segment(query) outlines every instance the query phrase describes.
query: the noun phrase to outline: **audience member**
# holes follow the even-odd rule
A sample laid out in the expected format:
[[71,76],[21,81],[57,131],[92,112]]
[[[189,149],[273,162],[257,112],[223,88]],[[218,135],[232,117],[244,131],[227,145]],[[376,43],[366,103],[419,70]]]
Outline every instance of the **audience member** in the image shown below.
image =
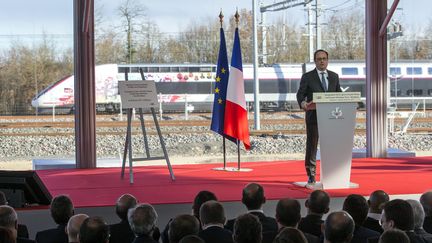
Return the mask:
[[[18,237],[23,238],[29,238],[29,235],[28,230],[26,225],[22,224],[18,224],[18,233],[17,231]],[[0,191],[0,205],[8,205],[8,202],[5,193],[2,191]]]
[[324,237],[324,243],[346,243],[350,242],[353,236],[354,230],[354,222],[351,216],[347,212],[343,211],[337,211],[329,214],[325,221],[323,229]]
[[365,227],[378,232],[382,234],[383,230],[379,222],[384,204],[389,201],[389,197],[387,193],[382,190],[377,190],[373,192],[372,192],[367,202],[368,202],[369,208],[368,214],[366,220],[363,225]]
[[35,241],[29,239],[18,237],[17,236],[17,231],[18,219],[17,214],[13,208],[7,205],[1,205],[0,208],[0,227],[2,227],[6,228],[12,232],[12,236],[14,241],[15,239],[17,243],[34,243]]
[[422,204],[425,214],[424,222],[423,227],[425,231],[432,234],[432,191],[428,191],[428,192],[423,193],[420,198],[420,203]]
[[225,213],[222,204],[216,201],[212,200],[206,202],[201,206],[199,216],[200,214],[200,219],[203,230],[197,235],[201,238],[207,243],[233,243],[232,232],[226,229],[224,229],[224,225],[226,221]]
[[[217,201],[217,198],[215,194],[209,191],[201,191],[195,196],[194,201],[192,207],[192,215],[196,217],[199,221],[199,211],[202,204],[208,201],[213,200]],[[169,232],[169,225],[172,220],[171,218],[163,231],[161,235],[162,243],[169,243],[168,230]],[[200,231],[201,229],[201,223],[200,225]]]
[[309,198],[305,201],[305,206],[307,209],[307,215],[300,220],[298,227],[298,229],[305,233],[308,233],[320,237],[321,235],[321,226],[324,222],[322,218],[324,214],[328,213],[329,209],[330,199],[329,195],[323,190],[315,190],[310,194]]
[[200,228],[199,224],[200,224],[198,219],[194,216],[186,214],[176,216],[171,222],[170,221],[168,234],[169,236],[169,242],[172,243],[178,243],[184,236],[191,235],[198,235]]
[[78,235],[79,233],[80,228],[84,220],[88,218],[89,216],[85,214],[79,214],[72,216],[69,220],[66,228],[66,232],[68,236],[68,242],[71,243],[78,243],[79,241]]
[[380,236],[379,243],[410,243],[410,240],[405,232],[401,230],[397,229],[390,229],[386,231]]
[[[246,212],[257,216],[262,226],[262,230],[263,234],[275,234],[278,230],[278,226],[276,221],[274,218],[266,216],[262,208],[266,201],[264,190],[262,186],[256,183],[250,183],[245,186],[242,192],[242,202],[246,207],[248,211]],[[226,229],[233,231],[233,226],[236,219],[230,219],[225,226]]]
[[432,241],[432,234],[426,232],[423,228],[424,219],[425,215],[424,210],[422,206],[419,201],[410,199],[406,200],[411,206],[413,210],[414,224],[414,232],[424,238],[426,238]]
[[343,205],[343,210],[350,214],[350,215],[354,221],[355,225],[355,229],[353,234],[353,238],[351,239],[351,243],[368,243],[368,239],[373,239],[377,241],[379,239],[380,233],[367,228],[363,226],[363,222],[364,223],[367,217],[368,211],[368,205],[366,200],[363,196],[356,194],[350,194],[345,198]]
[[295,228],[289,227],[284,227],[278,234],[275,238],[273,242],[274,243],[308,243],[307,239],[301,231]]
[[155,229],[158,216],[154,208],[149,204],[142,204],[130,209],[128,212],[128,220],[132,230],[136,236],[133,243],[156,243],[159,241],[154,240],[152,236]]
[[110,224],[110,243],[130,243],[135,239],[135,235],[131,229],[130,225],[128,221],[128,210],[136,206],[137,204],[137,199],[133,195],[129,194],[122,194],[118,199],[116,203],[116,207],[115,208],[117,216],[120,218],[120,222],[115,224]]
[[381,220],[381,224],[384,230],[385,231],[396,228],[405,231],[405,232],[409,238],[411,243],[415,243],[420,242],[420,243],[427,242],[432,242],[429,240],[421,236],[414,233],[414,221],[413,210],[411,206],[408,202],[401,199],[394,199],[385,204],[382,215]]
[[205,243],[205,241],[203,239],[196,235],[188,235],[184,237],[178,242],[181,243]]
[[234,224],[233,233],[233,239],[235,243],[261,243],[262,239],[262,226],[260,222],[258,217],[250,213],[246,213],[237,217]]
[[[296,228],[298,227],[298,224],[301,218],[301,206],[298,200],[292,199],[290,198],[280,199],[276,207],[276,220],[278,224],[279,228],[279,235],[285,227]],[[307,233],[303,233],[308,243],[319,242],[319,238],[317,236]],[[264,239],[269,236],[263,234],[263,242],[267,242],[269,241]],[[280,240],[285,239],[284,237]]]
[[89,217],[84,220],[80,228],[79,233],[79,242],[82,243],[108,243],[109,241],[109,227],[105,221],[105,220],[100,217]]
[[60,195],[53,198],[50,206],[50,210],[51,216],[57,225],[57,227],[55,228],[37,232],[36,237],[36,241],[39,243],[68,243],[68,237],[66,233],[66,226],[70,218],[74,213],[74,208],[71,200],[68,196],[64,195]]

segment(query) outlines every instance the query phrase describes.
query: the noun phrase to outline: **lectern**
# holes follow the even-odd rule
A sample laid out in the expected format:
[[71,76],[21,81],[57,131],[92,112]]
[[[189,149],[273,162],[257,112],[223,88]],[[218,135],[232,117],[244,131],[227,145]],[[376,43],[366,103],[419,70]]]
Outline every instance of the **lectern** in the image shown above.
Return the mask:
[[[315,184],[311,184],[303,183],[303,186],[313,189],[333,189],[354,188],[360,185],[350,182],[352,155],[356,118],[356,110],[357,106],[360,101],[360,92],[323,92],[323,93],[313,93],[313,100],[316,104],[318,125],[321,163],[320,168],[320,181]],[[295,184],[301,185],[299,182]]]

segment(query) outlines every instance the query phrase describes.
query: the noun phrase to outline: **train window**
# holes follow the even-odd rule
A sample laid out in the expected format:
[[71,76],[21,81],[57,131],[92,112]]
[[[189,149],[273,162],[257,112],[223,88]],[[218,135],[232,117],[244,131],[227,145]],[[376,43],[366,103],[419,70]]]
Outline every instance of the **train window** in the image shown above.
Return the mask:
[[407,67],[407,71],[406,69],[408,75],[420,75],[422,74],[422,70],[421,67]]
[[395,95],[395,91],[393,88],[391,91],[391,96],[395,97],[396,96],[401,96],[402,94],[402,93],[401,89],[397,89],[397,95]]
[[212,72],[216,72],[216,67],[212,67]]
[[159,72],[159,68],[157,67],[148,67],[148,72],[152,73],[156,73]]
[[161,72],[165,72],[163,73],[167,72],[170,72],[170,68],[168,67],[160,67],[159,70]]
[[397,75],[401,75],[401,68],[399,67],[390,67],[390,75],[394,76]]
[[428,67],[428,74],[432,75],[432,67]]
[[139,68],[137,67],[131,67],[130,70],[131,73],[139,73]]
[[431,96],[432,94],[432,89],[428,89],[428,95]]
[[407,96],[422,96],[423,94],[423,90],[419,89],[413,89],[415,90],[410,89],[408,90],[407,91]]
[[127,67],[118,67],[118,73],[125,73],[126,71],[129,72],[129,68]]
[[189,67],[189,72],[199,72],[200,70],[200,68],[198,67]]
[[171,72],[179,72],[179,67],[171,67],[170,70],[171,68]]
[[148,67],[140,67],[144,73],[147,73],[148,71]]
[[202,67],[198,70],[201,72],[211,72],[211,69],[213,68],[209,67]]
[[342,67],[342,75],[358,75],[358,69],[355,67]]
[[188,72],[188,67],[179,67],[179,72]]

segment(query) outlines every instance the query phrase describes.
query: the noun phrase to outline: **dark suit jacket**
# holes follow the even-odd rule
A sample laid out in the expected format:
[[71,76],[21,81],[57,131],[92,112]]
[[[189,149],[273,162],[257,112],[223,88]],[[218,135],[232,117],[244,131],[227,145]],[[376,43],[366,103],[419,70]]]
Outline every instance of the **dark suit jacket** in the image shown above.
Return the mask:
[[432,234],[432,217],[428,216],[426,216],[424,220],[424,222],[423,227],[425,231]]
[[109,242],[112,243],[129,243],[135,240],[135,236],[131,229],[129,224],[127,220],[123,220],[119,223],[110,225],[110,238]]
[[316,236],[319,237],[321,236],[321,224],[325,222],[321,218],[321,216],[309,214],[301,219],[298,226],[298,229],[305,233],[308,233]]
[[408,236],[410,240],[411,243],[431,243],[432,241],[432,239],[422,236],[424,235],[419,235],[413,232],[409,232],[405,231],[405,232]]
[[25,238],[17,237],[17,241],[15,242],[20,243],[36,243],[36,241],[29,239]]
[[[320,238],[311,234],[302,232],[304,235],[308,243],[321,243]],[[273,242],[273,241],[283,228],[282,228],[277,232],[272,235],[263,235],[263,239],[262,242]]]
[[[278,226],[276,221],[274,218],[265,216],[266,215],[260,212],[249,212],[252,214],[258,217],[262,225],[263,233],[266,232],[277,232],[278,230]],[[231,219],[226,223],[225,228],[231,231],[233,231],[233,227],[234,225],[235,219]]]
[[[313,70],[308,72],[302,75],[300,83],[299,88],[296,95],[297,101],[300,107],[302,102],[306,100],[308,102],[313,101],[313,92],[325,92],[321,82],[317,69]],[[341,92],[338,74],[331,71],[327,70],[328,78],[328,87],[327,92]],[[305,119],[307,123],[317,123],[316,110],[311,110],[306,112]]]
[[353,237],[351,241],[351,243],[368,243],[368,240],[371,239],[377,239],[380,237],[380,233],[364,227],[362,226],[358,227],[356,227],[354,231]]
[[155,240],[151,237],[146,235],[141,235],[143,236],[139,236],[134,239],[133,243],[157,243],[159,242]]
[[66,225],[58,225],[58,227],[53,229],[50,229],[38,232],[35,239],[37,243],[68,243],[68,238],[66,234],[65,229]]
[[429,242],[431,242],[432,240],[432,234],[431,234],[427,232],[423,229],[415,229],[414,232],[421,237],[425,239]]
[[212,226],[208,228],[203,230],[199,233],[199,237],[200,237],[207,243],[233,243],[232,232],[226,229],[216,226]]
[[364,221],[363,227],[365,227],[369,229],[373,230],[380,233],[381,235],[383,232],[383,230],[379,223],[379,221],[373,218],[369,217],[368,216],[365,222]]
[[18,224],[17,235],[18,237],[23,238],[29,238],[29,234],[28,231],[27,226],[22,224]]

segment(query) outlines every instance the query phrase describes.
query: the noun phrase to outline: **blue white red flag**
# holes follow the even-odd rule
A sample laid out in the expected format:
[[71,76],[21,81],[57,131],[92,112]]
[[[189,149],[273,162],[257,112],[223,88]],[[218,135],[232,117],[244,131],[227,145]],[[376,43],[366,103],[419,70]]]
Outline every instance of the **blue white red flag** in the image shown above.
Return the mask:
[[242,141],[246,149],[249,150],[250,148],[249,132],[244,86],[244,81],[242,69],[242,61],[240,41],[238,28],[236,28],[235,32],[232,56],[231,59],[231,66],[226,94],[225,116],[224,123],[224,134],[228,136]]

